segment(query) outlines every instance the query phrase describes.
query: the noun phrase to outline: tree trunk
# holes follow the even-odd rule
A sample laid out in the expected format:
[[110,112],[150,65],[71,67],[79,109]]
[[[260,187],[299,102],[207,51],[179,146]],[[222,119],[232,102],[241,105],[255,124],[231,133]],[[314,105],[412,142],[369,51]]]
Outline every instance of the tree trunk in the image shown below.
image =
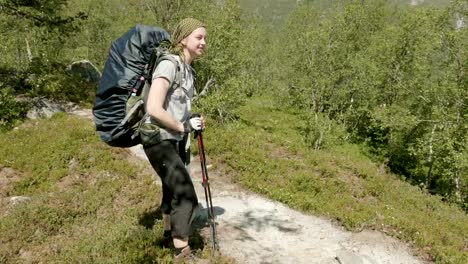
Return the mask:
[[[315,150],[319,150],[321,148],[323,137],[323,130],[322,126],[317,126],[319,130],[319,137],[315,140],[314,144],[314,148]],[[319,114],[315,113],[315,124],[318,124],[318,115]]]
[[432,177],[433,163],[434,165],[433,154],[433,143],[434,135],[437,125],[434,125],[432,129],[430,138],[429,143],[429,152],[427,162],[428,162],[429,170],[426,177],[426,183],[425,181],[426,188],[429,188]]
[[32,54],[29,43],[27,39],[28,38],[25,38],[27,53],[27,55],[29,63],[33,62],[32,61]]
[[455,199],[457,203],[461,203],[462,201],[460,189],[460,179],[459,170],[457,169],[455,169],[453,173],[453,180],[455,187],[455,191],[454,193]]
[[212,78],[208,80],[204,87],[197,96],[196,96],[191,100],[194,102],[195,102],[200,98],[206,96],[210,90],[210,88],[214,85],[216,85],[216,80],[213,78]]

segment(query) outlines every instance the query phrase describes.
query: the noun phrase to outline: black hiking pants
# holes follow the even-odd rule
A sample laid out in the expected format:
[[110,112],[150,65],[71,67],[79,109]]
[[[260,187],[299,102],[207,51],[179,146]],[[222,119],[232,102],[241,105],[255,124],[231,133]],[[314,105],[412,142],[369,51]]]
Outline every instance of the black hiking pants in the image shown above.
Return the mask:
[[162,214],[170,214],[172,237],[185,238],[190,235],[190,226],[194,216],[194,211],[198,203],[196,193],[192,181],[185,165],[188,163],[189,156],[185,151],[185,146],[184,141],[178,143],[172,140],[165,140],[155,145],[144,147],[145,152],[152,166],[161,179],[163,195],[161,206]]

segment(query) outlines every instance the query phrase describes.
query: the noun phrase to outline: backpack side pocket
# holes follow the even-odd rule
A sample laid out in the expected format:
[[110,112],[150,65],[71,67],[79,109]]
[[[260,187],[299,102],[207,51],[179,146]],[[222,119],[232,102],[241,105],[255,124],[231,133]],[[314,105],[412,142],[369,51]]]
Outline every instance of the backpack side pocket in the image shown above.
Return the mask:
[[153,145],[157,144],[161,142],[160,129],[158,125],[154,123],[151,117],[147,114],[145,114],[145,116],[141,121],[138,131],[141,140],[141,144],[145,146]]

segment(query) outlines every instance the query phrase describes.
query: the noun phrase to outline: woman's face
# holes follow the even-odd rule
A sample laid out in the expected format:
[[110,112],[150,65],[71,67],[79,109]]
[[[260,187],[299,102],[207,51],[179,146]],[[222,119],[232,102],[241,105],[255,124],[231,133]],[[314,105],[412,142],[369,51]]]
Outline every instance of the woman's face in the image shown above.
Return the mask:
[[185,49],[191,54],[193,58],[197,57],[203,54],[204,50],[206,47],[206,41],[207,33],[205,28],[204,27],[200,27],[195,30],[188,36],[184,39],[181,42],[184,48]]

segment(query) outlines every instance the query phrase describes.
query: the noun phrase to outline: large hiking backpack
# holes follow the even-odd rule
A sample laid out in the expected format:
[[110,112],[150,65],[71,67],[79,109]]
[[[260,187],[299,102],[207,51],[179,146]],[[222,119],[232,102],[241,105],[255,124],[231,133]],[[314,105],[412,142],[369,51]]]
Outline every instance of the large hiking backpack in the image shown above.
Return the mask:
[[102,140],[111,146],[122,147],[130,147],[140,143],[140,136],[138,132],[139,125],[144,117],[147,90],[150,85],[152,73],[156,64],[163,59],[170,59],[166,46],[169,42],[170,36],[164,29],[142,25],[137,25],[123,35],[112,44],[97,91],[93,113],[97,132]]

